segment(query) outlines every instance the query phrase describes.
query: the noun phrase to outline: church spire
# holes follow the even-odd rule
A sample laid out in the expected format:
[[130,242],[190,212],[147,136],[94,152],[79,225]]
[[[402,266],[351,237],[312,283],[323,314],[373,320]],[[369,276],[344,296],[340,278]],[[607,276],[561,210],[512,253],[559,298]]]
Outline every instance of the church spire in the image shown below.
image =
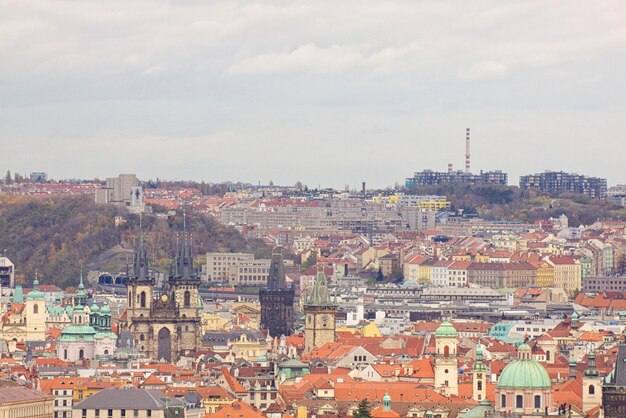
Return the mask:
[[186,212],[183,215],[183,233],[180,242],[176,259],[175,272],[175,277],[188,280],[195,278],[195,274],[193,270],[193,259],[190,240],[190,237],[186,230]]
[[133,278],[139,281],[144,281],[149,279],[148,258],[147,252],[144,243],[142,227],[142,218],[140,214],[139,223],[139,231],[138,236],[136,240],[135,248],[133,258],[133,265],[132,274]]
[[284,265],[283,261],[282,246],[276,246],[273,250],[269,273],[268,275],[267,286],[269,289],[274,290],[285,289],[286,283]]
[[333,305],[329,295],[327,280],[323,268],[318,269],[317,275],[315,279],[311,295],[307,302],[309,305],[326,306]]
[[80,278],[79,282],[78,289],[74,298],[74,306],[77,307],[84,307],[86,304],[87,297],[86,295],[84,283],[83,278],[83,272],[82,267],[80,273]]

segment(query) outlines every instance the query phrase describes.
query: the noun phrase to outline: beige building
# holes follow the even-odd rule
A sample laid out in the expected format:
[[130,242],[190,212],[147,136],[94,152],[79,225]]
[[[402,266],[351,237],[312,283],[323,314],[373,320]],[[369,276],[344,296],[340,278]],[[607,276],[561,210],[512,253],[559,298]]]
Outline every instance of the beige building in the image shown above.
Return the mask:
[[107,177],[105,187],[96,190],[95,201],[100,204],[106,204],[110,203],[130,206],[133,199],[132,194],[139,184],[137,177],[133,174],[120,174],[118,177],[108,178]]
[[513,288],[535,286],[536,280],[537,268],[531,264],[526,262],[521,262],[517,263],[471,263],[468,267],[468,283],[477,284],[484,287],[496,288]]
[[235,340],[231,340],[229,339],[227,343],[231,351],[235,356],[235,358],[242,358],[248,361],[257,361],[259,357],[267,354],[267,344],[265,340],[259,339],[249,338],[249,335],[243,333]]
[[582,289],[582,273],[580,261],[568,256],[551,256],[543,259],[554,268],[554,287],[564,289],[570,296],[576,291]]
[[261,259],[257,260],[251,259],[253,260],[244,260],[234,266],[230,266],[228,271],[229,275],[229,284],[233,286],[237,285],[244,286],[255,286],[266,285],[271,262],[269,259]]
[[254,260],[254,255],[246,253],[206,253],[206,263],[203,278],[204,281],[227,281],[229,278],[229,268],[235,266],[244,261],[250,261]]
[[16,383],[4,381],[0,383],[0,418],[53,418],[53,406],[54,398],[37,391],[28,388],[24,386],[12,386]]

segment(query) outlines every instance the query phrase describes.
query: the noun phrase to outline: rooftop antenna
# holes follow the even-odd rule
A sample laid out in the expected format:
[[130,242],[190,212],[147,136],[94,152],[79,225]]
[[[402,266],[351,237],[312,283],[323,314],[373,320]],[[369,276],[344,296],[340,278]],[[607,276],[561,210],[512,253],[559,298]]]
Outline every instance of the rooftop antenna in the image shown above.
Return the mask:
[[469,174],[470,172],[470,155],[471,157],[470,150],[470,128],[466,128],[466,143],[465,164],[465,172]]

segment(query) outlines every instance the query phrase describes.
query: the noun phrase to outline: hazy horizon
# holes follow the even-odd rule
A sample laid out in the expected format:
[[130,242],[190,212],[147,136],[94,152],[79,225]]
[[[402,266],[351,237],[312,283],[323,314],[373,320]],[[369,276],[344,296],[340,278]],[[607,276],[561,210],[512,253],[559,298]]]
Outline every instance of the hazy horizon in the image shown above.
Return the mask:
[[587,2],[580,1],[390,2],[271,1],[253,2],[78,1],[49,1],[33,2],[6,1],[0,19],[0,136],[4,162],[0,170],[16,172],[47,171],[52,178],[102,178],[133,172],[142,180],[161,178],[214,182],[235,181],[289,185],[299,181],[312,187],[359,188],[362,180],[374,189],[392,185],[423,169],[446,171],[449,162],[458,170],[464,167],[465,128],[472,130],[472,172],[502,170],[509,174],[509,184],[518,185],[519,176],[551,169],[607,178],[609,185],[625,183],[626,125],[625,111],[626,9],[619,1]]

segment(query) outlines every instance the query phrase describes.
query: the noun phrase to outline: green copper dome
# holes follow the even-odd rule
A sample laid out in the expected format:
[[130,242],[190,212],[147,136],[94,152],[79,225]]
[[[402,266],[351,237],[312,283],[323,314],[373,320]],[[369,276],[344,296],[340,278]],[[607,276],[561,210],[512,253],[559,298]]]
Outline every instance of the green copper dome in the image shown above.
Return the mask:
[[438,338],[444,337],[442,338],[455,338],[459,335],[458,334],[457,330],[453,327],[451,323],[446,320],[439,327],[436,331],[434,335]]
[[478,406],[462,415],[462,418],[483,418],[489,414],[494,413],[494,408],[488,400],[483,399]]
[[503,370],[496,386],[500,389],[550,389],[552,385],[550,378],[545,368],[538,362],[531,357],[531,348],[526,344],[521,344],[518,349],[520,358],[507,365]]
[[27,296],[27,300],[37,300],[37,301],[41,300],[45,300],[45,296],[44,293],[39,290],[39,282],[37,278],[33,281],[33,290],[30,291]]
[[63,342],[93,341],[94,337],[97,332],[94,328],[88,325],[84,324],[74,324],[65,327],[62,331],[58,341]]
[[110,316],[111,315],[111,311],[109,307],[108,302],[106,299],[103,305],[101,309],[100,307],[100,315],[104,316],[106,315]]
[[93,313],[98,313],[100,309],[96,303],[94,302],[90,308],[90,313],[95,314]]

